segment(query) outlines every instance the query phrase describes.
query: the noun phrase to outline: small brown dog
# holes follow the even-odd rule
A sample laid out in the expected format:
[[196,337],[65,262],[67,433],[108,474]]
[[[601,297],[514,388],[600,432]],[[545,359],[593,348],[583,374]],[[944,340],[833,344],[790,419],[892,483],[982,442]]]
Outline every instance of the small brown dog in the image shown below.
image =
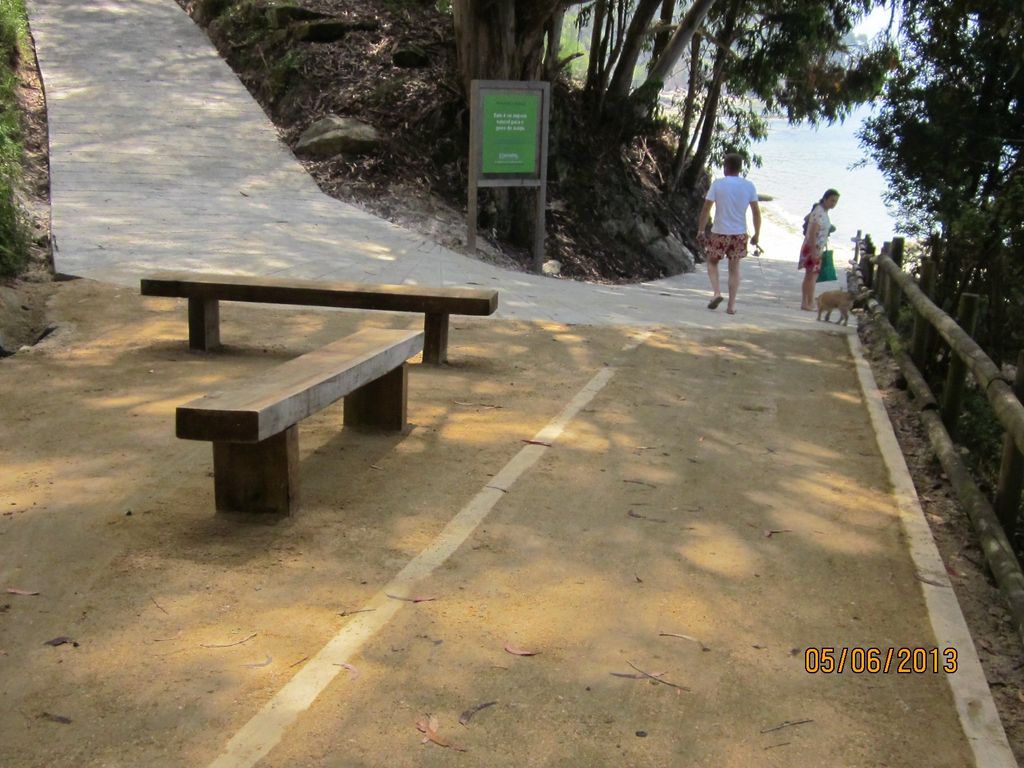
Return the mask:
[[835,309],[839,311],[840,317],[837,324],[841,321],[843,325],[848,325],[848,317],[854,303],[854,296],[845,290],[834,290],[819,294],[816,298],[818,314],[816,319],[821,322],[823,311],[825,315],[825,321],[829,322],[831,312]]

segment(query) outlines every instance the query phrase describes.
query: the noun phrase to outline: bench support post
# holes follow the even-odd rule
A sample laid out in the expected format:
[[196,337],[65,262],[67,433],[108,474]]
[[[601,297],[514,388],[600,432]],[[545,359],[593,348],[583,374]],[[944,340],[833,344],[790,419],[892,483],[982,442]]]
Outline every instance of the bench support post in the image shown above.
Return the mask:
[[215,499],[217,511],[223,511],[288,515],[298,500],[298,426],[293,426],[258,443],[213,442]]
[[188,305],[189,345],[190,349],[198,351],[210,351],[220,347],[219,321],[219,303],[217,299],[199,298],[188,298]]
[[348,427],[402,431],[406,428],[407,408],[407,367],[405,363],[381,377],[353,391],[344,397],[344,425]]
[[426,313],[424,329],[425,333],[423,355],[423,363],[438,365],[447,363],[447,356],[449,325],[449,313]]

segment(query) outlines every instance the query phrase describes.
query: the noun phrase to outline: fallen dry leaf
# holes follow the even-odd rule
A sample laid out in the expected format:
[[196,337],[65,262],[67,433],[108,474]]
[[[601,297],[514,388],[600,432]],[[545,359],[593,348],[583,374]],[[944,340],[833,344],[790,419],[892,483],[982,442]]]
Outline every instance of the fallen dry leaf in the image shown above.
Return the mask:
[[55,647],[65,644],[71,644],[75,647],[78,647],[78,643],[72,638],[65,636],[60,636],[44,642],[46,643],[43,644]]
[[707,651],[711,650],[698,639],[690,635],[673,633],[661,632],[658,636],[665,637],[670,637],[684,639],[695,643],[700,646],[702,651]]
[[505,651],[513,655],[522,656],[533,656],[538,655],[541,651],[532,651],[526,650],[510,645],[512,644],[507,644],[503,647]]
[[627,673],[611,672],[610,675],[622,678],[638,680],[653,678],[660,678],[667,674],[667,671],[660,672],[647,674],[648,673]]
[[668,520],[662,519],[649,517],[635,512],[631,510],[626,514],[632,518],[646,520],[650,522],[661,523],[666,523]]
[[387,597],[397,600],[415,603],[434,601],[438,598],[434,596],[428,596],[406,597],[389,594],[387,594]]
[[660,677],[667,673],[662,672],[656,675],[646,672],[631,662],[627,660],[627,664],[644,677],[658,683],[672,687],[682,691],[682,690],[689,691],[690,689],[663,679]]
[[467,750],[441,737],[438,733],[439,723],[435,715],[430,715],[429,718],[421,718],[416,721],[416,728],[425,735],[421,742],[425,744],[430,742],[442,747],[448,748],[462,752]]
[[72,724],[72,719],[65,716],[54,714],[47,712],[43,712],[38,716],[42,719],[45,719],[54,722],[64,724]]
[[358,679],[361,674],[357,668],[352,665],[348,663],[336,663],[336,665],[342,667],[350,672],[350,679],[354,681]]
[[459,718],[459,723],[464,726],[466,726],[474,715],[479,711],[497,704],[496,700],[479,704],[464,711]]
[[255,632],[242,639],[234,642],[219,644],[200,644],[201,647],[208,648],[223,648],[236,646],[244,643],[256,637],[257,633]]
[[24,590],[16,588],[8,588],[4,591],[8,594],[24,596],[35,596],[41,594],[37,591]]

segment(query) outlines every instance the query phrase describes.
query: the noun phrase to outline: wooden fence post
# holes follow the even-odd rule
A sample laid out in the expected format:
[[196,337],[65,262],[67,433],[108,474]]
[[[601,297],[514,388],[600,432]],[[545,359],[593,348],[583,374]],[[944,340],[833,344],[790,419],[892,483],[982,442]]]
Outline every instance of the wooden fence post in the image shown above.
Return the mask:
[[[1019,521],[1019,513],[1022,490],[1024,486],[1024,456],[1016,447],[1012,437],[1008,433],[1004,438],[1003,452],[995,503],[995,510],[1008,540],[1014,541]],[[1018,354],[1014,392],[1019,400],[1024,401],[1024,350]]]
[[874,255],[875,257],[874,246],[869,248],[866,244],[864,247],[864,253],[860,261],[862,282],[864,287],[869,290],[873,289],[875,284],[875,270]]
[[[951,438],[955,438],[958,421],[961,410],[966,379],[967,366],[965,362],[955,350],[951,350],[951,358],[946,380],[943,390],[941,412],[942,420]],[[975,332],[979,301],[979,295],[966,293],[961,296],[958,308],[957,324],[972,338]]]
[[902,237],[895,237],[892,241],[889,256],[898,266],[903,267],[905,239]]
[[[912,358],[918,367],[923,371],[927,371],[930,362],[929,357],[930,340],[933,333],[932,326],[922,314],[915,310],[912,340]],[[927,297],[934,300],[934,294],[936,275],[936,266],[934,261],[928,257],[922,261],[919,287]]]
[[[902,291],[896,281],[887,279],[887,299],[886,306],[887,316],[891,324],[896,327],[903,296]],[[893,239],[889,249],[889,256],[898,267],[902,267],[904,250],[904,238],[898,237]]]

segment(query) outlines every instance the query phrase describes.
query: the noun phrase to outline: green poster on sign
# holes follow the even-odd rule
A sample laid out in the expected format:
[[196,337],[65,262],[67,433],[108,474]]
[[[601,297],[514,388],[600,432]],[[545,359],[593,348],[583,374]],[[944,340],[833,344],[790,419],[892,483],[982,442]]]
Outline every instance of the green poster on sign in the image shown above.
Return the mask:
[[493,93],[483,95],[482,126],[482,173],[539,174],[537,158],[538,139],[540,127],[541,95],[537,92]]

